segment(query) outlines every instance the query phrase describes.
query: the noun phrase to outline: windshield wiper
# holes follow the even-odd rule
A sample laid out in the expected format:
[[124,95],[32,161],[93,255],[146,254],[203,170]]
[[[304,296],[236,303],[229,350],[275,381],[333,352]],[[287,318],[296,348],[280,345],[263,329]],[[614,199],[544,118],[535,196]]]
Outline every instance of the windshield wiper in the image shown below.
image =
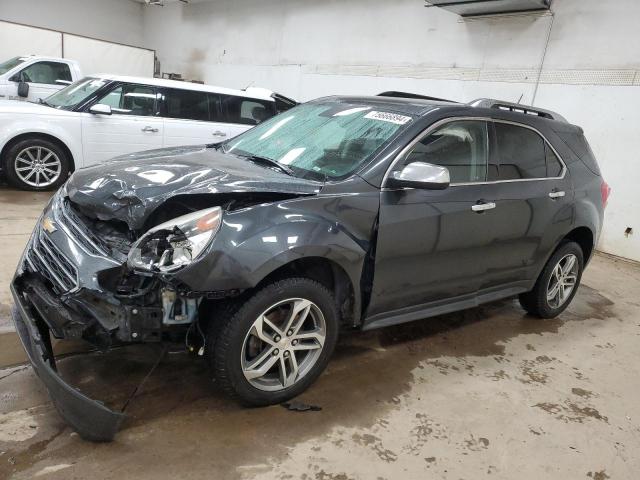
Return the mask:
[[44,105],[48,107],[54,107],[46,101],[41,98],[40,98],[36,101],[30,103],[36,103],[42,105]]
[[272,159],[271,158],[254,155],[237,155],[247,159],[254,162],[259,163],[267,164],[271,166],[274,166],[278,168],[282,171],[291,176],[296,176],[294,172],[291,168]]

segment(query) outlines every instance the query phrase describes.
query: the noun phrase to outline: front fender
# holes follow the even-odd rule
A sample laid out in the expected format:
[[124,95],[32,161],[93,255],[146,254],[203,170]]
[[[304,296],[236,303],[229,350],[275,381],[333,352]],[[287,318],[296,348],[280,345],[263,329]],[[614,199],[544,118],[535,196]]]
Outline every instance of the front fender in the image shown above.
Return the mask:
[[360,279],[364,262],[372,241],[373,227],[378,210],[379,197],[377,193],[316,196],[259,205],[234,212],[225,212],[222,226],[215,239],[208,254],[198,262],[176,275],[178,280],[195,291],[212,291],[243,290],[254,287],[275,270],[297,259],[312,257],[322,257],[340,266],[350,278],[357,300],[360,292]]

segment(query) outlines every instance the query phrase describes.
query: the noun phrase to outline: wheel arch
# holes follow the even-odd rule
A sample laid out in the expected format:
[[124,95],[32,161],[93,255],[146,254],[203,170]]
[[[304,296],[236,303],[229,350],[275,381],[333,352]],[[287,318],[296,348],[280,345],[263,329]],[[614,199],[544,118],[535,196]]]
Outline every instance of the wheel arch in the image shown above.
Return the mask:
[[318,282],[330,290],[335,296],[336,301],[342,324],[348,326],[360,321],[357,314],[356,291],[352,280],[344,268],[334,260],[319,256],[305,256],[285,263],[269,273],[256,285],[257,289],[275,281],[296,276],[308,278]]
[[0,159],[4,160],[10,148],[17,143],[25,139],[34,138],[43,139],[54,143],[64,151],[70,162],[69,168],[71,173],[75,171],[75,160],[72,152],[68,145],[61,139],[53,135],[40,132],[29,132],[16,135],[7,141],[0,152]]
[[574,228],[571,232],[564,236],[560,244],[565,241],[572,241],[576,243],[582,248],[584,263],[586,265],[590,259],[595,247],[594,235],[591,229],[585,226],[583,226]]
[[592,228],[583,225],[575,227],[565,235],[557,239],[555,243],[555,247],[549,251],[543,263],[540,264],[531,280],[530,288],[532,288],[550,259],[562,244],[568,241],[572,241],[578,244],[582,250],[584,266],[586,266],[590,259],[595,249],[595,236]]

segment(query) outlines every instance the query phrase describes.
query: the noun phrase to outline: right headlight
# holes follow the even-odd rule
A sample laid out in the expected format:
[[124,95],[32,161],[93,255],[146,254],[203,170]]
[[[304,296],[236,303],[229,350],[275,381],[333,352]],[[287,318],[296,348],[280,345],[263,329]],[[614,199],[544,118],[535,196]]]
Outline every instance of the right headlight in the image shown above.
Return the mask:
[[211,242],[221,225],[222,211],[220,207],[214,207],[208,209],[197,211],[174,219],[154,227],[144,234],[132,247],[128,256],[128,265],[132,268],[150,271],[171,272],[182,268],[198,258]]

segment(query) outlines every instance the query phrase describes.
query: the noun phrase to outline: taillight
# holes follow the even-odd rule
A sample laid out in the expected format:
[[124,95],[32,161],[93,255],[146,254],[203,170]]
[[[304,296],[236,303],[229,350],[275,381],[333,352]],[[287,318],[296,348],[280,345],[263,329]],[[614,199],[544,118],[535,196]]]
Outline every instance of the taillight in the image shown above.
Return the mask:
[[601,186],[600,191],[601,189],[601,194],[603,209],[606,208],[607,203],[611,190],[610,186],[608,185],[606,181],[602,180]]

